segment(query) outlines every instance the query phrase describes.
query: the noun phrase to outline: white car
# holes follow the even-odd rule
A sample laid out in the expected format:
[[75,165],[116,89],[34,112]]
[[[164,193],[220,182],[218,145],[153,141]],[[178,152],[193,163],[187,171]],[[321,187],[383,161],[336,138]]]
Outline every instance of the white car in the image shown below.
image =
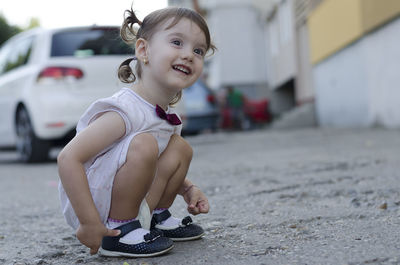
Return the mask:
[[58,29],[36,29],[18,34],[2,45],[0,49],[0,148],[16,147],[22,161],[27,162],[38,162],[47,160],[50,148],[64,144],[74,136],[76,123],[87,107],[96,99],[109,96],[120,89],[122,84],[118,81],[117,73],[120,63],[127,58],[132,56],[134,51],[119,38],[119,27],[94,27],[82,27]]

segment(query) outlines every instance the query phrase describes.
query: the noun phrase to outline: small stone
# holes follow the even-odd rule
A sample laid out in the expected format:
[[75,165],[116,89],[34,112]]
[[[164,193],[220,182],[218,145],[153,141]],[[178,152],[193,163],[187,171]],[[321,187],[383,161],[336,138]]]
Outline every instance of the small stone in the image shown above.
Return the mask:
[[361,204],[358,198],[354,198],[351,200],[351,204],[356,207],[360,207],[361,205]]
[[218,221],[214,221],[207,224],[210,228],[220,227],[222,224],[222,223]]
[[257,256],[266,255],[267,253],[267,249],[263,250],[254,250],[251,255],[253,256]]
[[387,203],[386,202],[382,203],[379,207],[380,209],[385,210],[387,209]]
[[46,261],[42,259],[39,259],[35,261],[35,263],[36,265],[40,265],[47,264],[47,262]]
[[249,230],[250,230],[254,228],[255,228],[255,224],[250,224],[245,227]]

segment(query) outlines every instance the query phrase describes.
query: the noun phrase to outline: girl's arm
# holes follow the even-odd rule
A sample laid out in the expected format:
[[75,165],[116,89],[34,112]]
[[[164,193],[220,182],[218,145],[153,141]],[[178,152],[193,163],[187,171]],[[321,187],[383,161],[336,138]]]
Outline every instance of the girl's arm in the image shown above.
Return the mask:
[[81,243],[85,245],[91,249],[91,254],[96,253],[101,243],[102,237],[106,235],[117,235],[119,232],[111,230],[107,230],[101,221],[90,192],[86,174],[84,167],[84,163],[117,140],[125,134],[125,124],[121,116],[115,112],[106,112],[94,121],[85,129],[73,138],[73,140],[65,146],[58,156],[58,162],[59,174],[63,187],[80,222],[80,226],[77,232],[77,236]]
[[201,190],[189,180],[186,178],[179,192],[180,196],[181,194],[188,205],[187,209],[190,214],[196,215],[200,213],[208,213],[209,209],[209,203],[207,198]]

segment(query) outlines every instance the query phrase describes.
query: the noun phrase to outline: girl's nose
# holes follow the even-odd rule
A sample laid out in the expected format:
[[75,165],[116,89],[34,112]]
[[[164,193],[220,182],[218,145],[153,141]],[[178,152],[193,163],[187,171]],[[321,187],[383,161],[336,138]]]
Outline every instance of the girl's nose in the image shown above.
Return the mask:
[[193,59],[193,55],[194,57],[192,50],[190,49],[184,49],[182,52],[182,59],[183,59],[187,60],[191,62]]

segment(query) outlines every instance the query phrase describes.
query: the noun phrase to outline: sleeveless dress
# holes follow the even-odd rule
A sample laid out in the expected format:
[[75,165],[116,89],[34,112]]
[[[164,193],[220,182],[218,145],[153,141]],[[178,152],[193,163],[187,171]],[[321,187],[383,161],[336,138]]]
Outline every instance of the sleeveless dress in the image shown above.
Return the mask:
[[[182,128],[182,124],[175,126],[158,117],[155,110],[155,106],[146,101],[132,90],[128,88],[123,88],[110,97],[95,101],[86,111],[80,119],[77,126],[77,135],[104,112],[115,111],[123,118],[126,128],[126,132],[124,136],[116,142],[103,150],[97,155],[84,164],[91,194],[102,221],[105,224],[108,218],[110,209],[112,189],[114,178],[118,170],[125,162],[129,145],[132,139],[137,135],[141,133],[149,133],[153,135],[158,143],[159,155],[164,151],[169,141],[170,137],[174,134],[180,135]],[[79,227],[79,221],[60,181],[59,188],[59,192],[62,210],[67,223],[75,229]],[[166,113],[171,114],[176,113],[173,108],[169,107]]]

